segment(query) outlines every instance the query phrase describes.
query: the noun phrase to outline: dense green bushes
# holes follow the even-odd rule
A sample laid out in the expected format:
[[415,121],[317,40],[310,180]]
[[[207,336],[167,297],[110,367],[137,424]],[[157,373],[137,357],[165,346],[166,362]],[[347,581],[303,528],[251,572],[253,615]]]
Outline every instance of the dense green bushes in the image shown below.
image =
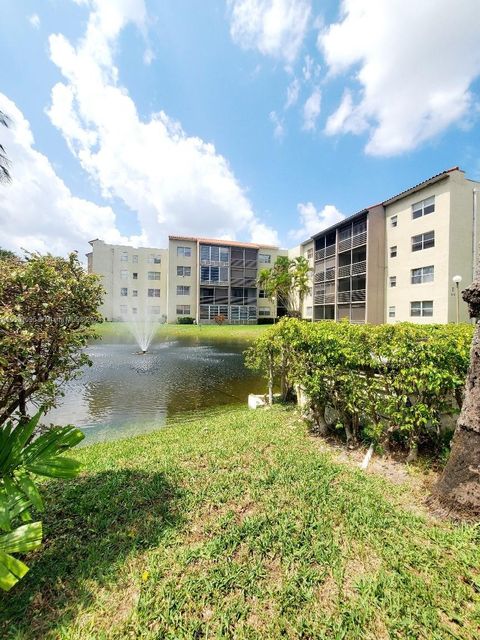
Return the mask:
[[441,416],[457,413],[461,406],[463,388],[468,366],[473,327],[469,325],[415,325],[407,323],[377,326],[327,322],[309,323],[294,319],[284,319],[264,333],[246,353],[246,366],[263,372],[268,379],[270,396],[275,384],[280,384],[283,399],[287,400],[296,391],[300,399],[304,398],[308,416],[316,428],[323,433],[333,427],[344,430],[348,443],[355,443],[361,436],[387,448],[393,441],[407,446],[414,458],[419,443],[427,442],[439,448],[442,441]]

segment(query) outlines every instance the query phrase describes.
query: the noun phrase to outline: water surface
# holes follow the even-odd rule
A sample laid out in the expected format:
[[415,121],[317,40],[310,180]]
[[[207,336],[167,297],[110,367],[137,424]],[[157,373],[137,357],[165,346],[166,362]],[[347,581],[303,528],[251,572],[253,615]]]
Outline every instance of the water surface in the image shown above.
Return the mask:
[[230,404],[246,403],[248,394],[264,392],[265,385],[259,377],[244,367],[242,353],[248,345],[245,341],[231,341],[209,340],[185,337],[181,339],[157,341],[152,344],[148,353],[140,356],[133,342],[116,339],[94,343],[86,350],[94,365],[83,369],[82,376],[65,387],[65,396],[57,407],[48,414],[47,421],[62,424],[73,423],[86,433],[85,443],[115,439],[149,431],[165,425],[167,421],[184,421],[208,409]]

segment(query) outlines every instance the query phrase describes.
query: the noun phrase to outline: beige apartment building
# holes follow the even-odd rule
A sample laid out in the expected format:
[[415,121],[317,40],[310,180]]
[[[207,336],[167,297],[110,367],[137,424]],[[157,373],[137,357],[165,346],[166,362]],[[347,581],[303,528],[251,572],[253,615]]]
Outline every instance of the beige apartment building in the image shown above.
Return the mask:
[[[456,275],[461,277],[458,293],[472,282],[475,262],[479,223],[475,210],[475,196],[480,187],[480,183],[467,179],[463,171],[456,167],[439,174],[389,199],[384,202],[386,235],[385,258],[387,269],[385,281],[385,322],[410,321],[420,323],[442,323],[455,322],[457,313],[457,287],[453,280]],[[459,321],[468,321],[468,308],[459,295]]]
[[[480,183],[467,179],[459,168],[455,167],[430,178],[378,204],[362,210],[313,236],[290,250],[260,244],[170,235],[167,249],[144,248],[110,245],[95,239],[88,257],[88,271],[101,275],[106,292],[101,314],[108,320],[129,319],[146,312],[170,323],[188,315],[201,323],[210,323],[220,316],[230,323],[254,323],[263,318],[274,318],[283,313],[256,285],[261,268],[271,268],[279,255],[304,256],[311,265],[312,282],[303,304],[302,317],[314,320],[348,320],[355,323],[375,323],[407,321],[422,323],[447,323],[457,321],[457,299],[459,321],[468,321],[468,310],[459,293],[472,282],[479,226],[475,202]],[[453,277],[462,279],[458,289]]]

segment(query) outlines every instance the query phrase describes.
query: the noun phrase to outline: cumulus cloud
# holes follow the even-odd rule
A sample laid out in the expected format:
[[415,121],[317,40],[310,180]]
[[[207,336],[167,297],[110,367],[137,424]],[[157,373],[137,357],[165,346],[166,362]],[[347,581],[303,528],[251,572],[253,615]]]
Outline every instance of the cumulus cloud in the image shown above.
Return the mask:
[[153,114],[145,121],[140,118],[134,102],[119,81],[119,73],[114,63],[113,56],[121,30],[130,22],[134,22],[141,30],[145,30],[146,12],[143,0],[84,0],[91,8],[85,35],[75,47],[62,33],[49,37],[51,59],[61,72],[65,80],[53,86],[48,113],[52,123],[60,130],[70,148],[88,174],[98,183],[105,198],[118,197],[137,215],[144,235],[152,246],[163,245],[169,232],[234,238],[239,234],[247,234],[253,242],[277,242],[276,233],[257,219],[246,195],[225,158],[218,153],[213,145],[186,133],[180,123],[162,111]]
[[283,61],[288,65],[292,64],[296,59],[302,46],[307,29],[311,13],[311,0],[229,0],[231,20],[230,32],[233,40],[244,49],[256,49],[261,53]]
[[480,75],[480,42],[478,31],[480,14],[478,0],[463,0],[453,3],[449,0],[423,0],[420,4],[401,0],[343,0],[340,21],[325,28],[319,33],[318,46],[323,53],[331,76],[353,72],[357,97],[355,101],[352,92],[345,93],[338,109],[328,120],[326,130],[327,134],[370,132],[365,152],[374,155],[394,155],[411,150],[442,132],[454,123],[462,123],[474,110],[475,98],[471,89],[472,82]]
[[289,236],[293,241],[301,242],[307,239],[313,235],[337,223],[343,219],[344,215],[333,205],[325,205],[322,210],[317,210],[315,205],[311,202],[297,204],[297,208],[299,219],[299,229],[289,231]]
[[40,25],[40,19],[38,15],[39,14],[34,13],[28,17],[28,22],[29,20],[30,25],[36,29],[39,29]]
[[315,131],[317,120],[320,114],[321,106],[321,92],[319,88],[315,87],[308,99],[306,101],[303,108],[303,129],[307,131]]
[[12,181],[0,188],[0,226],[2,233],[1,246],[19,252],[23,249],[65,255],[73,249],[79,250],[81,257],[88,248],[87,241],[100,236],[108,242],[128,244],[142,244],[142,238],[125,238],[117,231],[115,215],[111,207],[98,205],[85,199],[75,197],[57,174],[46,156],[35,149],[35,143],[29,123],[15,104],[4,95],[0,93],[0,109],[10,117],[10,127],[2,130],[2,140],[11,162]]

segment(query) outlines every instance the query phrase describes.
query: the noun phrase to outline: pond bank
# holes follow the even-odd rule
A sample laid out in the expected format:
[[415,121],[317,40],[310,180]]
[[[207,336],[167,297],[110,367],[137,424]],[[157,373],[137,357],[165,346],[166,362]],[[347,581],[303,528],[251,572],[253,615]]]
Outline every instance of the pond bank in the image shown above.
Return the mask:
[[474,638],[478,627],[478,569],[480,558],[476,528],[435,521],[406,508],[411,487],[358,469],[351,463],[339,463],[330,449],[321,450],[293,409],[278,406],[269,410],[225,409],[199,419],[134,438],[88,447],[75,453],[86,466],[80,478],[51,484],[46,492],[45,546],[29,558],[31,572],[12,593],[0,596],[0,637],[7,639],[58,638],[72,640],[106,638],[234,638],[329,637],[362,638],[401,637]]

